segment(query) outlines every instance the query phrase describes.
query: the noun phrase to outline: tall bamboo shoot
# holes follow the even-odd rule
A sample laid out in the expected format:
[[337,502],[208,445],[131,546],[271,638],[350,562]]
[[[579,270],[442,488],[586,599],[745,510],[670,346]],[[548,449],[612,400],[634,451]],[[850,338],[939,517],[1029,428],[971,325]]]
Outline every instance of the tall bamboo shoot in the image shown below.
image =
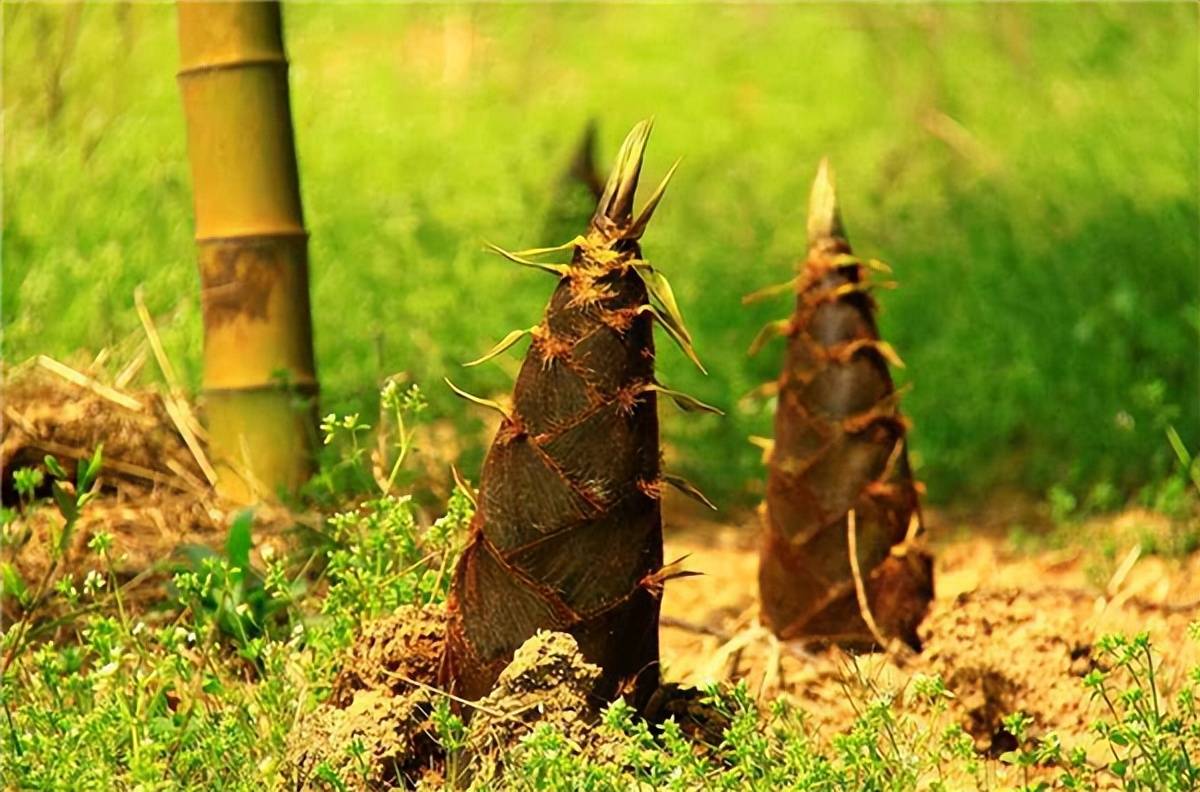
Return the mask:
[[450,602],[444,678],[458,694],[475,699],[487,693],[514,650],[541,628],[573,634],[586,658],[604,671],[597,695],[606,699],[624,693],[634,706],[642,706],[658,682],[658,614],[662,586],[674,568],[663,569],[657,394],[685,398],[660,387],[655,380],[652,322],[658,319],[691,355],[691,347],[666,281],[641,258],[639,239],[661,196],[666,180],[635,218],[633,205],[649,124],[643,121],[628,136],[585,235],[556,250],[573,250],[570,264],[541,263],[532,257],[555,249],[505,255],[518,263],[535,266],[559,277],[541,324],[509,335],[491,354],[499,353],[527,333],[533,339],[515,385],[512,409],[505,416],[484,464],[478,508],[467,547],[455,573]]

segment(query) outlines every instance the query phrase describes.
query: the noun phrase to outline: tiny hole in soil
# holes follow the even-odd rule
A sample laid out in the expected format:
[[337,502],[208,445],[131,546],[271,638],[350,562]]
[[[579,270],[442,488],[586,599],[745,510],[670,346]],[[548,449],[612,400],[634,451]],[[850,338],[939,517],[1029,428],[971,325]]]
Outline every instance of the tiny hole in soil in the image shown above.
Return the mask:
[[1001,729],[993,733],[988,751],[989,758],[997,759],[1003,754],[1010,751],[1015,751],[1019,746],[1017,739],[1009,732],[1005,729]]

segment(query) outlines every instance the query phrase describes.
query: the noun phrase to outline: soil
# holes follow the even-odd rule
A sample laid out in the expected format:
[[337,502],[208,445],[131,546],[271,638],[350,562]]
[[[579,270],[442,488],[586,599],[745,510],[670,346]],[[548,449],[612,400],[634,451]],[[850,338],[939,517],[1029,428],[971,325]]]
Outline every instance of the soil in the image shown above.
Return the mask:
[[471,761],[470,774],[475,781],[487,781],[499,777],[504,755],[539,724],[547,723],[558,727],[567,740],[588,751],[595,752],[600,748],[593,727],[600,714],[599,703],[591,696],[602,676],[600,668],[585,661],[574,638],[564,633],[539,632],[516,651],[512,661],[501,673],[491,693],[480,701],[470,718],[467,751]]
[[[327,702],[302,718],[291,738],[288,751],[298,776],[300,789],[325,789],[317,770],[323,762],[363,790],[389,788],[395,785],[410,787],[439,775],[444,759],[430,719],[439,696],[435,686],[442,649],[445,619],[441,608],[404,607],[387,617],[369,624],[347,652],[341,673]],[[363,747],[363,760],[356,759],[349,749],[356,742]],[[362,760],[369,770],[365,775],[357,771]]]
[[[705,573],[669,586],[663,603],[662,656],[665,677],[686,686],[744,678],[761,697],[788,696],[810,715],[809,722],[825,737],[847,729],[856,716],[845,689],[903,690],[915,674],[940,675],[954,696],[948,713],[974,737],[977,748],[993,756],[1015,747],[1000,719],[1019,710],[1033,717],[1032,736],[1054,730],[1066,745],[1082,745],[1102,759],[1090,725],[1102,712],[1084,691],[1082,678],[1102,661],[1094,645],[1102,634],[1148,632],[1161,661],[1161,695],[1170,697],[1186,670],[1200,662],[1200,650],[1186,637],[1188,624],[1200,617],[1200,554],[1180,560],[1138,557],[1122,547],[1116,571],[1101,588],[1094,583],[1096,562],[1080,550],[1023,554],[1011,549],[1003,537],[980,535],[943,541],[934,547],[936,596],[918,634],[923,646],[919,655],[895,644],[888,652],[854,656],[836,649],[778,643],[755,627],[754,586],[757,564],[752,518],[740,526],[704,525],[668,536],[667,557],[689,554],[688,567]],[[1081,534],[1090,535],[1097,529],[1119,536],[1129,527],[1164,520],[1150,513],[1130,512],[1099,525],[1081,526]],[[946,537],[952,531],[933,517],[932,535]]]
[[364,690],[385,689],[396,695],[404,694],[417,685],[435,686],[444,646],[445,617],[442,608],[406,606],[391,615],[367,624],[347,655],[340,673],[334,685],[330,700],[334,705],[344,707],[349,705],[356,692]]
[[504,755],[539,724],[555,724],[571,741],[592,751],[599,747],[592,728],[601,710],[592,694],[601,676],[600,668],[585,661],[573,637],[562,633],[540,632],[520,646],[490,694],[478,702],[457,702],[467,724],[465,750],[447,759],[439,746],[431,718],[438,694],[435,687],[444,638],[445,615],[441,608],[406,608],[366,626],[345,657],[343,669],[327,702],[303,718],[292,739],[290,753],[303,788],[324,788],[314,770],[323,762],[337,770],[353,770],[356,762],[349,749],[356,740],[363,748],[369,773],[346,772],[366,789],[387,788],[390,784],[435,786],[451,774],[462,789],[471,781],[488,781],[500,776]]
[[[894,691],[896,708],[937,729],[958,721],[974,739],[977,748],[994,758],[1016,746],[1001,719],[1019,710],[1033,718],[1032,738],[1054,730],[1066,746],[1084,746],[1096,762],[1104,759],[1090,726],[1102,712],[1084,691],[1082,677],[1104,662],[1094,645],[1099,635],[1148,631],[1160,657],[1160,696],[1171,696],[1186,669],[1200,662],[1200,650],[1186,638],[1187,625],[1200,615],[1200,555],[1181,560],[1139,559],[1110,578],[1107,591],[1087,582],[1094,574],[1081,553],[1020,555],[996,537],[979,536],[938,547],[938,594],[919,632],[920,654],[897,642],[888,651],[855,656],[836,649],[778,643],[757,625],[752,597],[757,557],[748,523],[740,527],[713,525],[676,533],[668,542],[668,558],[688,554],[687,566],[706,573],[668,586],[661,633],[665,686],[651,702],[651,720],[673,717],[703,746],[721,738],[722,719],[702,704],[697,688],[709,682],[746,680],[761,699],[788,696],[807,716],[819,740],[847,730],[858,715],[855,703]],[[540,633],[520,648],[490,695],[463,708],[468,719],[467,750],[447,763],[437,755],[429,729],[430,690],[412,684],[434,685],[441,644],[441,612],[413,608],[368,626],[351,652],[330,702],[305,722],[296,741],[306,749],[297,759],[300,768],[312,768],[314,756],[342,756],[349,740],[358,738],[380,764],[402,769],[406,782],[442,780],[451,771],[460,783],[497,778],[504,754],[540,723],[554,723],[572,743],[601,758],[611,750],[594,726],[601,708],[592,695],[600,670],[583,659],[573,639],[562,633]],[[941,676],[953,696],[946,714],[936,715],[904,690],[917,674]],[[1160,519],[1146,513],[1129,513],[1111,522],[1117,534],[1122,524]],[[1010,771],[997,764],[998,777]]]

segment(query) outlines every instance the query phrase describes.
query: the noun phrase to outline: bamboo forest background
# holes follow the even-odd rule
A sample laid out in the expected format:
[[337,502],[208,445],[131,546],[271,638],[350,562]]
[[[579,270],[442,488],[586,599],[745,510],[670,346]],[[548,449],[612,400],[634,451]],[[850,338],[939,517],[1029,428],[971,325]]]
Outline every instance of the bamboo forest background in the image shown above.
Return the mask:
[[[1146,5],[936,6],[426,6],[286,4],[284,14],[303,197],[311,248],[315,337],[324,411],[373,410],[381,377],[402,370],[424,386],[435,412],[459,428],[462,470],[477,471],[485,438],[478,415],[442,386],[442,376],[486,396],[508,392],[519,355],[468,370],[459,366],[540,313],[551,284],[482,251],[484,239],[513,249],[560,241],[543,239],[554,184],[588,119],[599,120],[602,170],[633,120],[657,116],[645,180],[655,183],[678,155],[684,161],[645,241],[646,256],[669,275],[710,376],[702,376],[669,344],[660,345],[661,379],[727,411],[724,420],[664,414],[669,458],[725,505],[754,503],[763,478],[759,452],[746,437],[771,434],[771,403],[743,397],[778,372],[781,349],[744,353],[759,327],[788,313],[787,297],[743,308],[739,296],[787,278],[804,248],[804,206],[817,159],[827,153],[836,167],[848,230],[857,251],[890,261],[900,288],[880,293],[882,330],[904,359],[914,462],[935,503],[1014,491],[1098,509],[1158,496],[1178,463],[1166,435],[1171,426],[1194,452],[1200,445],[1200,263],[1197,8],[1182,3]],[[179,53],[172,5],[4,5],[3,357],[10,364],[37,352],[72,360],[139,330],[132,290],[143,283],[173,361],[193,388],[199,387],[201,328],[184,126],[175,79]]]

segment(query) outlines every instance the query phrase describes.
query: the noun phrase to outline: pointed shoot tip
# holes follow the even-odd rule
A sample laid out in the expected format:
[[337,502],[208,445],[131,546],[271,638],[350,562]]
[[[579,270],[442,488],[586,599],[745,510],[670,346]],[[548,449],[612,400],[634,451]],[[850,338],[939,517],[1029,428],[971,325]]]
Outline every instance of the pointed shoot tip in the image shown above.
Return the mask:
[[810,247],[822,240],[845,237],[840,211],[836,195],[835,176],[827,157],[823,157],[819,164],[810,195],[807,229],[808,240]]
[[653,119],[646,119],[637,123],[625,138],[598,204],[591,225],[602,228],[605,224],[626,225],[632,220],[633,202],[640,174],[646,143],[653,124]]

